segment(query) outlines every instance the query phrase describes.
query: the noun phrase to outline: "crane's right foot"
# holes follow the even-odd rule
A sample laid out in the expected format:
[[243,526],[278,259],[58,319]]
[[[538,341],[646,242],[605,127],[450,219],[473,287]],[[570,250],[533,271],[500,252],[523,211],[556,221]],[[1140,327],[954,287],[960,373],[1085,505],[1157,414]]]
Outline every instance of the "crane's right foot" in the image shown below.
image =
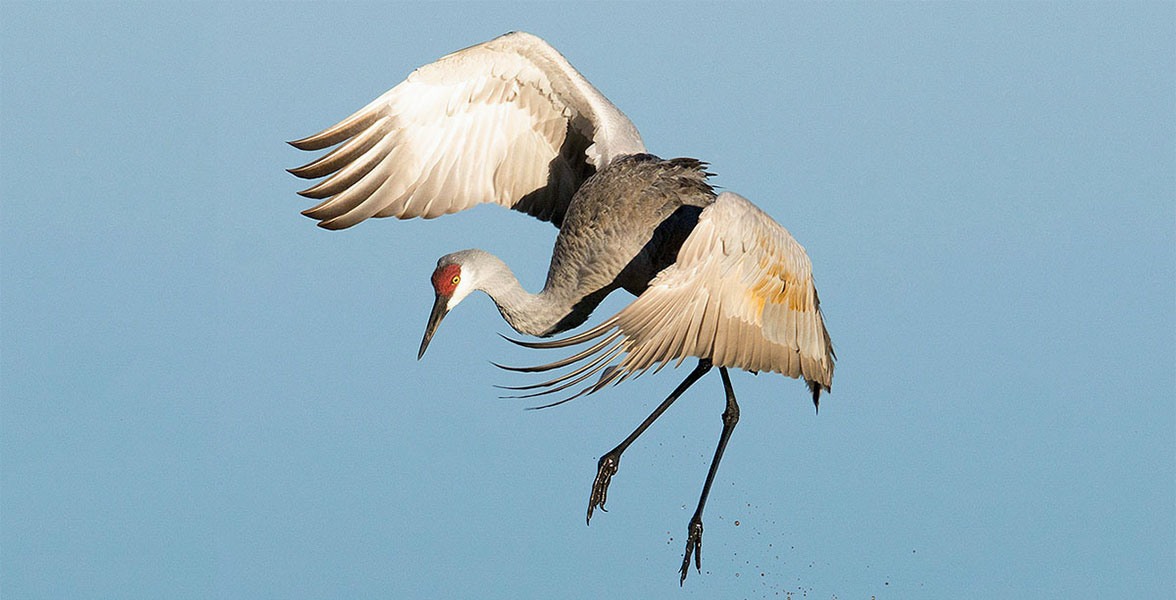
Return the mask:
[[688,527],[688,536],[686,544],[684,557],[680,571],[680,586],[682,586],[687,576],[693,554],[695,567],[701,574],[701,564],[702,526],[701,519],[696,515],[691,521]]
[[590,497],[590,501],[587,513],[587,520],[589,524],[595,508],[598,507],[603,511],[607,512],[604,507],[607,495],[607,490],[612,476],[617,472],[619,463],[620,453],[615,450],[602,456],[598,463],[598,472],[594,481]]

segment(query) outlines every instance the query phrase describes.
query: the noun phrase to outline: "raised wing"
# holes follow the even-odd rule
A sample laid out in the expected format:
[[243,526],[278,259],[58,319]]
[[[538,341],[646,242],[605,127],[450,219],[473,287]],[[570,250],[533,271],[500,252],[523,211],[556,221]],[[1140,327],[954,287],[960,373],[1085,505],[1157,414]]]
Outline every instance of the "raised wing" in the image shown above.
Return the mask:
[[645,152],[641,137],[627,117],[575,70],[561,54],[537,36],[517,31],[454,53],[414,71],[408,78],[356,113],[331,128],[290,144],[306,151],[338,145],[331,153],[289,172],[306,179],[327,178],[299,194],[324,202],[303,212],[330,230],[350,227],[370,217],[432,218],[491,201],[560,225],[571,196],[584,180],[620,155]]
[[555,392],[575,385],[601,372],[601,378],[575,395],[590,393],[631,376],[676,360],[675,367],[688,357],[707,358],[717,367],[736,367],[755,372],[771,371],[807,381],[816,403],[821,389],[830,390],[835,357],[823,320],[811,272],[811,263],[804,250],[784,228],[743,197],[726,191],[701,213],[698,222],[679,250],[676,262],[659,273],[634,302],[597,327],[573,337],[547,342],[518,342],[532,348],[564,347],[604,338],[583,352],[548,365],[509,370],[543,371],[585,361],[583,366],[550,382],[510,389],[551,388],[525,397]]

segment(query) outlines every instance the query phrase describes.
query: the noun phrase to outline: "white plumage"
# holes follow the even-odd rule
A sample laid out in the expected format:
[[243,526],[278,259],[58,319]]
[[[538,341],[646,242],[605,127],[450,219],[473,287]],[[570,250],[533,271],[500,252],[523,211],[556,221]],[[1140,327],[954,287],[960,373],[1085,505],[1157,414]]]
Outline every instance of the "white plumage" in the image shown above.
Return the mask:
[[432,218],[483,203],[496,203],[551,222],[560,228],[543,290],[528,294],[503,261],[480,249],[463,250],[440,258],[432,278],[436,298],[418,357],[422,356],[443,317],[473,290],[487,292],[509,324],[520,333],[548,337],[581,325],[605,296],[622,287],[638,298],[596,327],[563,340],[518,343],[535,348],[558,348],[594,342],[585,350],[544,366],[509,369],[523,371],[572,370],[550,381],[511,389],[543,389],[528,396],[557,392],[587,382],[575,397],[655,368],[696,356],[699,365],[628,438],[600,459],[587,513],[603,507],[622,452],[695,381],[718,366],[727,395],[723,431],[689,529],[680,580],[684,580],[691,560],[700,568],[702,511],[724,449],[739,415],[727,368],[779,373],[807,381],[814,404],[833,381],[834,358],[806,252],[781,225],[744,198],[732,193],[714,194],[704,164],[694,159],[663,160],[648,154],[633,123],[550,46],[533,35],[517,32],[453,53],[414,71],[408,78],[339,124],[291,144],[306,151],[338,147],[292,173],[306,179],[325,178],[300,194],[323,202],[303,212],[328,229],[344,229],[372,217]]
[[562,341],[522,343],[531,348],[551,348],[584,343],[615,333],[582,353],[556,363],[524,370],[549,370],[592,358],[591,368],[581,369],[545,383],[519,389],[532,389],[569,381],[555,392],[603,372],[602,378],[583,392],[593,392],[655,366],[674,361],[676,367],[687,357],[708,358],[715,367],[735,367],[754,372],[772,371],[796,378],[802,377],[827,389],[831,384],[833,368],[832,344],[825,329],[807,255],[790,234],[756,206],[737,194],[725,191],[701,212],[698,222],[680,248],[676,261],[658,274],[635,301],[597,327]]
[[[617,157],[646,151],[639,134],[630,121],[576,71],[557,51],[533,35],[517,32],[454,53],[414,71],[408,78],[342,122],[320,133],[291,143],[300,149],[317,150],[346,141],[338,149],[292,173],[305,178],[331,177],[301,193],[305,196],[326,201],[304,212],[329,230],[347,228],[370,217],[431,218],[491,202],[526,212],[544,220],[561,219],[569,200],[583,180],[584,162],[599,170]],[[570,134],[578,143],[567,143]]]

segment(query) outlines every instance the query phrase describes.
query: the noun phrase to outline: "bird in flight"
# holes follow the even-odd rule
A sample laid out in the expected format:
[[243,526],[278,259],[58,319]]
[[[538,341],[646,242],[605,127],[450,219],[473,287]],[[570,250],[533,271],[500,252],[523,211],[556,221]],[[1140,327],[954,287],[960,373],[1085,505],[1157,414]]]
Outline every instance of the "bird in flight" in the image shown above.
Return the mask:
[[334,149],[308,164],[289,171],[300,178],[321,180],[299,194],[322,202],[303,212],[327,229],[345,229],[372,217],[433,218],[484,203],[501,204],[559,227],[545,285],[539,293],[527,293],[502,259],[476,248],[441,256],[432,275],[435,300],[417,356],[422,357],[444,316],[476,289],[489,295],[509,325],[519,333],[546,338],[580,326],[607,295],[621,288],[637,296],[626,308],[585,332],[552,341],[515,341],[530,348],[587,347],[561,360],[534,367],[503,367],[526,372],[571,369],[549,381],[515,388],[529,397],[581,387],[563,402],[671,363],[676,367],[690,357],[698,362],[684,380],[627,438],[600,458],[586,514],[589,523],[595,508],[603,509],[623,452],[695,382],[717,366],[726,395],[721,434],[689,527],[679,581],[684,582],[691,563],[701,571],[702,515],[721,458],[740,415],[728,369],[776,373],[805,380],[815,406],[831,385],[835,360],[806,252],[781,225],[739,194],[714,192],[704,163],[690,158],[661,159],[648,153],[634,124],[552,47],[534,34],[513,32],[451,54],[412,72],[406,79],[351,116],[324,131],[290,143],[301,150]]

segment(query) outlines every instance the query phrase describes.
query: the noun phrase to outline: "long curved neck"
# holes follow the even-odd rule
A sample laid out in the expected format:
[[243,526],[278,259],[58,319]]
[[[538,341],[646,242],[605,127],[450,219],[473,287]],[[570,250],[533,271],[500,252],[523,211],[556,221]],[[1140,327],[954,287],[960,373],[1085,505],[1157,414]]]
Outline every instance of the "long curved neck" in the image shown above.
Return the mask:
[[503,261],[487,253],[485,259],[479,262],[479,282],[476,289],[480,289],[490,296],[509,325],[517,331],[524,334],[543,337],[553,335],[582,323],[584,318],[579,316],[575,306],[578,301],[571,286],[549,281],[544,290],[537,294],[528,293],[521,285],[513,273]]

